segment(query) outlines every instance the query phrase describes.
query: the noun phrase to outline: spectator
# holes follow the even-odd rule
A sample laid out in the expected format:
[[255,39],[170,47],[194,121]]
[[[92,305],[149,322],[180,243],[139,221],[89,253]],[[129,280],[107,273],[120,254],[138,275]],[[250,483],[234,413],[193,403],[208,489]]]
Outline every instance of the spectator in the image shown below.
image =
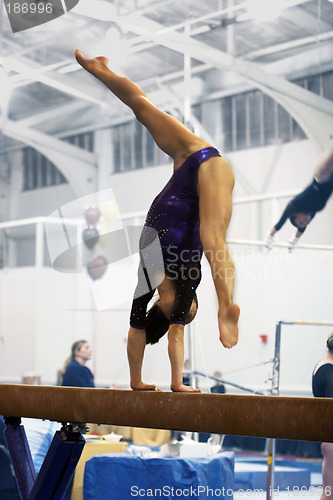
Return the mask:
[[90,344],[85,340],[80,340],[75,342],[74,342],[71,348],[71,354],[64,363],[60,378],[60,385],[64,386],[85,387],[95,387],[93,374],[89,368],[84,365],[91,359],[92,351]]
[[[319,362],[318,362],[313,371],[312,384],[313,395],[316,397],[327,398],[333,398],[333,333],[331,333],[326,343],[328,351],[325,357]],[[320,500],[325,500],[333,497],[333,443],[322,443],[321,448],[323,456],[322,471],[322,480],[323,492]]]

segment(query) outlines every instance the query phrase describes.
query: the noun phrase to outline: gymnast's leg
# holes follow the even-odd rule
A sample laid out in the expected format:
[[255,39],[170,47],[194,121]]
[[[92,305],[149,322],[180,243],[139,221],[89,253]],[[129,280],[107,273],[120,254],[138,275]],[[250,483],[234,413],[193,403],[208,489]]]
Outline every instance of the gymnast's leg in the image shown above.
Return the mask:
[[126,78],[119,76],[111,71],[108,67],[108,59],[104,57],[99,57],[92,59],[87,59],[77,50],[75,55],[78,62],[81,66],[105,84],[111,91],[116,96],[125,104],[130,107],[139,121],[148,129],[157,145],[162,150],[174,160],[176,166],[180,166],[187,158],[191,153],[202,148],[210,146],[210,144],[194,134],[178,120],[155,107],[144,92],[138,85]]
[[332,179],[333,173],[333,149],[331,149],[323,154],[318,163],[315,170],[314,176],[318,183],[323,183],[328,181]]

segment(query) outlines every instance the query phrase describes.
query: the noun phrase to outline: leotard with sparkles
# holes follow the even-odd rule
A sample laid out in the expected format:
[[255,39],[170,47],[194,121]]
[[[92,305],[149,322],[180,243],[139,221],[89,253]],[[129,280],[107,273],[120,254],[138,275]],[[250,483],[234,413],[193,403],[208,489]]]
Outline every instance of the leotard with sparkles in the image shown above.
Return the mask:
[[157,285],[155,276],[163,270],[168,277],[175,280],[175,291],[176,295],[170,323],[178,323],[185,324],[185,317],[189,310],[197,287],[201,279],[200,262],[202,254],[202,245],[200,239],[199,198],[197,188],[198,172],[199,166],[210,158],[220,156],[219,152],[212,146],[195,152],[176,170],[164,188],[154,200],[149,210],[140,239],[140,248],[141,262],[138,273],[138,283],[134,297],[131,314],[130,324],[136,328],[144,329],[147,305],[153,295]]

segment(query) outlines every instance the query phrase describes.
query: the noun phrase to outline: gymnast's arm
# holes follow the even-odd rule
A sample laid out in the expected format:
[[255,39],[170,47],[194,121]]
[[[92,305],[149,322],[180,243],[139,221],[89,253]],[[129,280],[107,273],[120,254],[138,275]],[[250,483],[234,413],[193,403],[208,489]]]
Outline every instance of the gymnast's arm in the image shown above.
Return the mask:
[[159,148],[175,160],[174,161],[181,164],[192,152],[198,149],[211,145],[194,134],[175,118],[155,107],[140,87],[128,79],[117,75],[108,68],[108,62],[107,58],[101,57],[93,59],[87,59],[82,55],[80,51],[76,51],[76,58],[79,64],[101,81],[108,87],[115,96],[132,109],[137,119],[148,129]]
[[152,289],[150,285],[149,278],[141,262],[140,262],[138,270],[138,282],[134,294],[130,316],[130,323],[131,327],[137,330],[145,330],[146,318],[146,313],[148,304],[152,298],[155,292],[155,289]]
[[272,229],[270,233],[271,237],[272,236],[283,227],[283,226],[287,220],[293,212],[294,208],[293,203],[292,201],[288,203],[285,209],[282,214],[281,218],[279,220]]
[[235,181],[231,167],[225,159],[218,158],[214,161],[206,162],[200,165],[198,176],[199,208],[200,216],[200,237],[205,255],[209,263],[216,291],[220,309],[228,307],[232,302],[234,270],[234,265],[230,255],[225,245],[226,233],[230,221],[232,210],[232,201],[231,196]]

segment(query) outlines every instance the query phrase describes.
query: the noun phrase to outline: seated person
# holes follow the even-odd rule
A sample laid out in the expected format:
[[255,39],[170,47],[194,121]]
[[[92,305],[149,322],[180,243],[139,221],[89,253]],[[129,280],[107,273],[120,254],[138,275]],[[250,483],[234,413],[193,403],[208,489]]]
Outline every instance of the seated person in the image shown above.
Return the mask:
[[[223,381],[216,381],[215,385],[211,387],[210,391],[211,393],[224,394],[226,393],[226,390],[224,384],[221,382]],[[216,371],[215,373],[214,371],[214,377],[221,379],[222,379],[222,374],[220,371]]]
[[60,385],[64,386],[83,387],[95,387],[93,374],[89,368],[84,365],[91,359],[92,351],[90,344],[85,340],[80,340],[75,342],[74,342],[71,348],[71,354],[65,362],[60,377]]

